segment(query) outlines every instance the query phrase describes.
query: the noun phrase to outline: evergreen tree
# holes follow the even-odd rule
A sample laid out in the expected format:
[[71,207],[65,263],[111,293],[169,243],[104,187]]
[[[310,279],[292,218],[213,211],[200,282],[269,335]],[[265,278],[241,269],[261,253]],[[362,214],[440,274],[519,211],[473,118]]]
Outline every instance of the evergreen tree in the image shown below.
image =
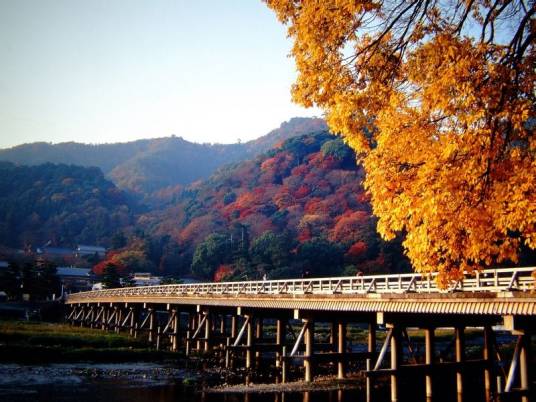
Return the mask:
[[110,289],[111,288],[117,288],[121,287],[120,277],[117,268],[113,263],[108,263],[104,269],[103,279],[102,281],[104,288]]

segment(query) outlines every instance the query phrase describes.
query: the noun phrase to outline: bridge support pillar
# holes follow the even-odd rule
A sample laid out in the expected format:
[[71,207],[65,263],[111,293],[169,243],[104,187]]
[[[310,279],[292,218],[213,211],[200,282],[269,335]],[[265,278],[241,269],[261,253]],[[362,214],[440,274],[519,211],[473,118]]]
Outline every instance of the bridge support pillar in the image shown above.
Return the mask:
[[338,370],[337,379],[344,379],[346,376],[346,322],[339,320],[337,324],[337,346],[338,346],[337,350],[339,354],[338,366]]
[[[464,327],[459,326],[455,328],[455,354],[456,362],[462,364],[465,360],[465,340]],[[460,366],[456,371],[457,397],[457,402],[463,402],[463,371]]]
[[306,324],[304,341],[305,343],[304,363],[305,375],[304,382],[311,382],[313,378],[313,370],[314,336],[314,320],[307,318],[303,320],[305,326]]
[[522,336],[521,341],[520,347],[519,362],[520,386],[521,390],[526,392],[522,397],[522,402],[529,402],[530,396],[530,378],[529,374],[530,354],[531,338],[530,333],[525,332]]
[[[202,316],[199,312],[198,314],[197,312],[195,322],[196,331],[197,333],[197,329],[201,326],[202,319]],[[201,350],[201,340],[197,339],[196,344],[196,349],[199,353]]]
[[276,339],[275,339],[278,349],[276,352],[276,360],[275,365],[277,368],[281,367],[281,353],[280,351],[284,344],[285,344],[286,332],[286,327],[287,321],[280,318],[276,320]]
[[173,318],[172,329],[173,333],[172,338],[171,350],[175,352],[178,350],[179,337],[180,325],[180,311],[176,309],[172,309]]
[[492,367],[493,362],[492,343],[493,336],[492,329],[491,325],[484,325],[484,339],[483,356],[484,360],[488,363],[484,370],[484,377],[485,399],[487,401],[491,401],[492,395],[493,390],[492,389],[493,382]]
[[[261,343],[263,338],[263,317],[258,317],[256,321],[255,336],[255,342],[257,343]],[[255,363],[257,367],[261,364],[261,353],[258,349],[255,352]]]
[[148,338],[148,342],[151,343],[154,341],[154,331],[155,331],[154,327],[155,321],[154,310],[151,306],[147,309],[148,313],[149,317],[148,316],[149,324],[149,329]]
[[391,349],[391,368],[393,372],[390,377],[391,383],[391,402],[398,402],[399,398],[398,376],[398,372],[400,364],[400,330],[396,327],[392,327],[393,331],[392,334],[390,347]]
[[138,315],[139,311],[137,307],[130,307],[130,315],[129,332],[130,336],[135,337],[137,337],[137,334],[136,327],[138,323]]
[[237,316],[232,313],[230,321],[230,336],[227,338],[225,356],[225,362],[226,368],[234,368],[234,352],[231,351],[230,347],[236,338],[237,336]]
[[[368,326],[368,340],[367,351],[370,353],[376,353],[376,322],[370,322]],[[366,402],[372,402],[372,380],[370,376],[366,376]],[[366,359],[366,370],[368,371],[372,369],[372,360],[370,357]]]
[[104,332],[107,328],[108,312],[108,308],[104,305],[102,307],[101,326],[101,328]]
[[193,313],[188,313],[188,318],[186,334],[185,341],[185,355],[188,356],[191,354],[191,337],[193,333],[195,326],[195,314]]
[[[435,333],[434,328],[425,328],[425,363],[431,365],[433,364],[434,357],[434,353]],[[431,401],[433,394],[433,377],[432,370],[426,374],[425,378],[426,396],[427,401]]]
[[336,351],[338,350],[338,346],[337,339],[336,335],[338,330],[337,323],[333,320],[330,324],[329,342],[331,346],[331,351],[335,352]]
[[248,322],[246,328],[246,369],[248,369],[252,368],[253,361],[252,357],[252,351],[254,340],[253,325],[252,320],[253,322],[253,317],[246,315],[245,317]]
[[121,311],[118,306],[114,306],[114,319],[113,321],[114,331],[116,334],[119,333],[119,327],[121,318],[120,313],[121,315]]
[[79,318],[80,323],[80,327],[83,327],[84,325],[85,309],[85,307],[84,306],[80,306],[80,320]]
[[213,330],[212,324],[213,326],[212,319],[212,315],[209,311],[205,311],[204,314],[206,318],[205,317],[204,339],[205,337],[204,344],[204,349],[203,347],[204,352],[209,352],[211,348],[212,328]]
[[220,316],[219,330],[220,340],[219,346],[220,354],[221,354],[224,349],[226,336],[227,328],[227,317],[223,312]]

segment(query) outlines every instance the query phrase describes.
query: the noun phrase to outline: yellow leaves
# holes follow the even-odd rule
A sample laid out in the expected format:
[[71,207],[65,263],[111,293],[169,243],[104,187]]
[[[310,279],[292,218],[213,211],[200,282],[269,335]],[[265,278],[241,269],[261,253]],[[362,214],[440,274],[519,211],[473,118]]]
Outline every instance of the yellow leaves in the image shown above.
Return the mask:
[[[407,233],[404,245],[415,269],[420,272],[440,271],[439,281],[444,284],[459,278],[463,271],[507,261],[516,261],[521,243],[536,249],[536,141],[534,134],[535,98],[534,48],[513,66],[502,62],[508,50],[504,45],[478,41],[471,37],[462,37],[452,27],[447,10],[432,7],[426,13],[427,19],[408,26],[408,46],[400,47],[402,29],[381,31],[389,24],[390,12],[379,3],[365,0],[267,0],[268,6],[275,10],[280,20],[289,25],[289,34],[294,41],[293,53],[299,73],[293,92],[294,100],[308,106],[315,104],[325,109],[329,128],[343,136],[348,144],[357,151],[366,172],[365,186],[370,192],[374,214],[378,217],[378,231],[387,240],[402,232]],[[470,2],[477,23],[490,2]]]

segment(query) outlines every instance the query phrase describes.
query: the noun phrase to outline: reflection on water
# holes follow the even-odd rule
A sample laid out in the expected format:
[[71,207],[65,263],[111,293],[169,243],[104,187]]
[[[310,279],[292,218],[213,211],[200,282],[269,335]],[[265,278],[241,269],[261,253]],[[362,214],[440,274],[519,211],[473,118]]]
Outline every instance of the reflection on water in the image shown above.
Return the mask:
[[176,385],[137,387],[129,387],[93,384],[85,384],[80,386],[72,386],[42,385],[20,389],[10,389],[0,388],[0,399],[7,402],[120,402],[351,402],[357,402],[364,401],[364,396],[357,390],[314,391],[275,393],[246,393],[242,394],[234,393],[204,393],[193,390],[186,390],[182,387]]
[[[40,385],[27,387],[23,389],[7,389],[0,386],[0,400],[7,402],[365,402],[365,396],[363,391],[358,389],[340,390],[293,392],[247,393],[204,393],[194,389],[188,389],[180,385],[174,385],[138,386],[132,387],[120,385],[93,383],[95,384],[69,385]],[[390,401],[388,386],[384,389],[377,390],[374,401],[379,402]],[[425,400],[410,391],[400,400],[411,402]],[[434,401],[443,402],[456,400],[449,397],[448,394],[438,394]],[[469,397],[465,399],[471,402],[480,401],[480,398]]]
[[[201,392],[201,385],[195,385],[198,372],[150,364],[122,365],[78,365],[29,366],[9,365],[0,365],[0,401],[5,402],[185,402],[365,402],[366,397],[362,389],[331,390],[296,392],[281,392],[213,393]],[[424,402],[424,384],[421,378],[408,378],[400,383],[401,402]],[[456,401],[456,385],[443,378],[441,382],[437,381],[434,387],[434,402]],[[390,401],[389,382],[377,382],[372,400],[376,402]],[[466,396],[465,401],[480,402],[484,394],[480,393]],[[469,376],[472,382],[479,381],[479,375]],[[483,388],[477,385],[476,390]],[[195,380],[187,381],[188,377]]]

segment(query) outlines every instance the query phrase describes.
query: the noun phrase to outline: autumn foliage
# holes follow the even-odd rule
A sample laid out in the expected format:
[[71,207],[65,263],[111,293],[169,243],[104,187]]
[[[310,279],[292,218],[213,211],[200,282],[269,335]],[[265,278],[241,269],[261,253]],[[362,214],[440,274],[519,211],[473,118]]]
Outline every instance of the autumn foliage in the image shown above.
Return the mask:
[[299,74],[292,90],[294,100],[306,106],[316,105],[324,108],[331,131],[341,134],[358,155],[366,171],[365,185],[370,193],[374,213],[379,219],[377,229],[386,240],[406,232],[404,245],[415,269],[420,272],[439,271],[442,283],[458,278],[463,271],[510,261],[517,262],[521,247],[536,248],[536,141],[534,137],[535,115],[535,8],[533,2],[501,0],[447,1],[376,2],[369,0],[328,0],[316,1],[266,0],[267,4],[288,27],[288,34],[294,41],[292,52]]
[[[368,272],[395,272],[405,269],[408,263],[397,246],[390,249],[377,235],[369,201],[361,183],[363,176],[362,168],[356,164],[354,152],[340,140],[325,131],[287,140],[278,147],[254,159],[221,169],[206,181],[185,187],[174,203],[164,210],[147,214],[142,221],[147,223],[147,232],[154,234],[171,234],[180,245],[183,261],[190,261],[193,273],[201,277],[216,280],[227,278],[253,279],[267,273],[270,278],[278,277],[301,276],[306,270],[318,275],[337,275],[354,272],[359,264],[369,264],[358,269]],[[310,268],[311,264],[318,264],[317,270]],[[315,260],[315,254],[326,259]],[[330,163],[325,163],[326,157],[330,158]]]

